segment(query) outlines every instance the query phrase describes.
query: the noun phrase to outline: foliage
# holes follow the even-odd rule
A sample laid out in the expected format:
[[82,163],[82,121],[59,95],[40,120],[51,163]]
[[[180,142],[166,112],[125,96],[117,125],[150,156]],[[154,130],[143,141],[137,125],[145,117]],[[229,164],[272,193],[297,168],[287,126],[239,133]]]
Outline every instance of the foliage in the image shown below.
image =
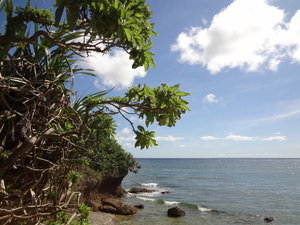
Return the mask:
[[[149,23],[152,13],[144,0],[57,0],[54,5],[55,15],[52,15],[51,11],[32,7],[29,0],[24,6],[15,7],[12,0],[3,0],[0,11],[6,13],[6,26],[0,37],[0,198],[0,223],[8,224],[16,221],[27,224],[35,224],[48,218],[56,218],[64,225],[73,218],[66,218],[61,210],[77,205],[80,213],[78,221],[86,225],[89,209],[79,203],[79,195],[75,185],[81,177],[82,164],[86,164],[103,176],[125,176],[129,170],[134,172],[140,167],[130,153],[126,153],[114,138],[116,125],[113,115],[121,115],[131,126],[136,136],[135,146],[142,149],[157,145],[154,138],[155,132],[145,129],[156,121],[161,126],[175,126],[177,120],[188,110],[188,102],[182,99],[189,93],[179,91],[179,85],[169,87],[167,84],[152,88],[140,85],[130,88],[123,97],[106,97],[110,90],[97,92],[71,102],[72,90],[72,81],[78,73],[93,75],[90,71],[76,68],[74,58],[94,51],[105,53],[116,47],[124,49],[133,61],[133,68],[143,66],[147,70],[149,66],[155,66],[150,49],[152,45],[150,37],[157,35],[153,30],[153,24]],[[136,127],[129,118],[133,113],[144,120],[145,126],[140,125]],[[65,14],[67,20],[63,20]]]
[[91,210],[89,207],[84,204],[79,204],[78,206],[78,210],[80,214],[79,221],[80,225],[87,225],[91,224],[89,222],[89,217]]
[[[56,216],[55,218],[47,218],[43,223],[43,224],[48,225],[59,225],[63,224],[78,225],[90,225],[89,218],[89,217],[91,210],[89,207],[84,204],[79,204],[78,207],[78,211],[79,217],[77,221],[74,221],[70,220],[73,218],[71,216],[64,212],[59,212]],[[73,215],[75,215],[74,213]]]

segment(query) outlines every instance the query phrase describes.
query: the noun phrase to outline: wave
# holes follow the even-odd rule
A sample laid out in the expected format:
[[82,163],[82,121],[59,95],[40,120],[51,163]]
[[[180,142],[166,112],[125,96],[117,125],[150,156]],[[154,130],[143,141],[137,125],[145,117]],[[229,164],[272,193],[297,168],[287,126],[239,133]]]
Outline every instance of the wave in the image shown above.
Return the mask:
[[132,196],[142,196],[151,197],[158,196],[163,194],[170,193],[170,190],[162,187],[160,187],[158,183],[141,183],[140,185],[144,188],[145,188],[152,191],[151,192],[147,192],[135,193],[134,194],[128,192],[128,191],[130,190],[126,190],[128,193],[127,196],[131,197]]
[[181,202],[173,201],[167,201],[163,199],[156,199],[156,203],[168,205],[179,205],[180,203]]
[[160,198],[156,198],[154,197],[162,196],[164,191],[165,192],[170,192],[164,188],[160,187],[158,183],[141,183],[141,187],[142,186],[156,191],[148,193],[130,194],[131,197],[135,196],[135,197],[144,201],[149,201],[154,202],[158,204],[162,204],[170,206],[181,206],[185,208],[187,208],[191,210],[195,210],[199,211],[203,213],[215,213],[213,214],[225,213],[222,211],[216,210],[202,206],[196,204],[184,202],[173,201],[165,200]]
[[200,206],[195,204],[182,202],[174,201],[169,201],[162,199],[149,198],[145,197],[137,196],[137,198],[142,200],[147,201],[156,202],[158,204],[164,204],[170,206],[180,206],[191,209],[192,210],[196,210],[200,211],[204,213],[208,212],[217,213],[224,213],[224,212],[207,208],[203,206]]
[[138,196],[137,197],[137,198],[145,201],[149,201],[154,202],[158,200],[153,198],[149,198]]
[[159,183],[143,183],[140,185],[147,187],[157,188],[158,184]]

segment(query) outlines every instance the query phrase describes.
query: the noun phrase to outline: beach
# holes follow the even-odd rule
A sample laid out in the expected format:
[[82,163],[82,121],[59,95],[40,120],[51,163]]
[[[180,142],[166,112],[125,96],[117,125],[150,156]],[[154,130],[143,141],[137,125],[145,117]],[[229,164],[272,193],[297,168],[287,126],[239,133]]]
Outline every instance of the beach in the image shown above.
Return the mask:
[[102,212],[98,211],[100,212],[92,212],[90,215],[90,219],[91,225],[115,225],[119,224],[115,221],[115,219],[114,215],[107,213]]

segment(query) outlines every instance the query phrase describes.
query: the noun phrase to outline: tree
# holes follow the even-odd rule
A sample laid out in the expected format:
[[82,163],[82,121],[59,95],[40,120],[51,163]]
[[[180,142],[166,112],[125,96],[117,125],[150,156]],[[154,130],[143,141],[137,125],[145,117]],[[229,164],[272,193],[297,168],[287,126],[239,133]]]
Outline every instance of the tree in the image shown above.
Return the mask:
[[[154,137],[155,133],[144,128],[156,121],[159,125],[175,126],[177,120],[188,110],[188,102],[181,98],[189,94],[179,90],[179,85],[169,87],[166,83],[154,88],[140,85],[130,88],[123,97],[106,97],[107,91],[102,91],[86,96],[75,102],[71,102],[72,91],[68,85],[77,73],[93,75],[89,70],[75,68],[76,57],[93,52],[107,53],[112,48],[123,48],[133,61],[133,68],[143,66],[147,70],[149,66],[155,66],[150,49],[152,45],[151,36],[156,35],[149,21],[152,13],[143,0],[57,0],[54,5],[55,15],[49,10],[33,8],[29,1],[23,6],[15,7],[12,0],[1,1],[0,12],[6,13],[6,28],[0,35],[0,185],[0,222],[6,224],[22,219],[28,224],[43,220],[48,216],[55,217],[61,211],[70,206],[74,201],[77,191],[74,186],[83,163],[99,171],[105,172],[105,164],[115,161],[119,166],[115,173],[119,173],[125,168],[135,170],[136,164],[132,157],[124,152],[114,139],[115,125],[112,115],[118,114],[128,121],[136,135],[136,147],[147,148],[156,144]],[[128,118],[127,114],[135,114],[145,119],[145,126],[135,126]],[[105,162],[103,153],[110,152]],[[90,161],[91,155],[97,162]],[[66,20],[62,20],[65,14]]]

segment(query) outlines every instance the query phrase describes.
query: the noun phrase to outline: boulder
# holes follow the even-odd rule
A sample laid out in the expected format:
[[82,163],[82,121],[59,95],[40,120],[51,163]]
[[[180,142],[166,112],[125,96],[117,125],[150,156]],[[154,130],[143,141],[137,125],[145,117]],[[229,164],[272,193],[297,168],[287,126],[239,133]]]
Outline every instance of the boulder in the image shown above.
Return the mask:
[[137,213],[137,208],[133,207],[135,206],[124,205],[123,206],[117,209],[117,214],[122,215],[132,215],[136,213]]
[[123,202],[119,199],[112,198],[109,198],[102,200],[102,204],[105,205],[109,205],[115,208],[118,208],[122,206],[123,204]]
[[266,223],[270,223],[274,221],[274,218],[272,217],[268,217],[264,218],[264,220]]
[[137,204],[139,205],[134,205],[135,208],[140,209],[144,209],[144,205],[142,204]]
[[169,191],[162,191],[161,194],[169,194],[171,192]]
[[99,205],[99,209],[98,207],[99,211],[100,211],[108,213],[114,214],[118,211],[117,210],[115,207],[108,205],[101,205],[100,207]]
[[144,193],[151,193],[157,191],[155,190],[144,188],[132,188],[127,192],[135,194]]
[[185,216],[185,212],[181,209],[177,207],[173,207],[173,208],[168,209],[167,213],[169,217],[178,217]]
[[102,204],[98,207],[100,211],[114,214],[125,215],[131,215],[137,213],[137,208],[133,206],[125,205],[123,203],[120,199],[111,198],[107,198],[107,199],[102,200]]

